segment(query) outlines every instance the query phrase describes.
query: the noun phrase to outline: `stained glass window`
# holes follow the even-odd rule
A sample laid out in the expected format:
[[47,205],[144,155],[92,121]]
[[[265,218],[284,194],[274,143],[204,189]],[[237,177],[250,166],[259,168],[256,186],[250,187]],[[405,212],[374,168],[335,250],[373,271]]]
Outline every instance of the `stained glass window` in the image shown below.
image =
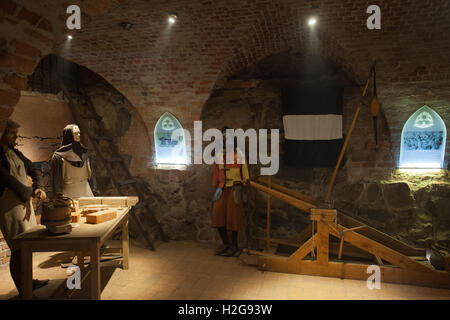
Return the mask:
[[402,131],[400,159],[399,168],[442,168],[444,160],[446,137],[446,129],[445,124],[439,115],[433,110],[426,105],[415,112],[408,120],[404,126]]
[[166,111],[160,118],[155,126],[154,135],[156,154],[156,164],[187,164],[186,146],[184,130],[178,120],[170,113]]

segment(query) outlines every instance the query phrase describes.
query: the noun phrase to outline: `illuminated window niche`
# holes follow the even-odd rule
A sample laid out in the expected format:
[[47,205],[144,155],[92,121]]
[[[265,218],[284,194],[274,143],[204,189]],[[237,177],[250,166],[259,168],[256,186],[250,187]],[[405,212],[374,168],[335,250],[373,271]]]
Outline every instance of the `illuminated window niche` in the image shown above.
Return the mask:
[[445,124],[439,115],[433,110],[426,105],[415,112],[408,120],[402,129],[401,144],[399,168],[435,169],[439,169],[443,167],[446,138],[446,129]]
[[156,155],[156,164],[161,165],[187,165],[187,158],[185,138],[184,130],[178,120],[170,113],[166,112],[159,119],[155,127],[154,136]]

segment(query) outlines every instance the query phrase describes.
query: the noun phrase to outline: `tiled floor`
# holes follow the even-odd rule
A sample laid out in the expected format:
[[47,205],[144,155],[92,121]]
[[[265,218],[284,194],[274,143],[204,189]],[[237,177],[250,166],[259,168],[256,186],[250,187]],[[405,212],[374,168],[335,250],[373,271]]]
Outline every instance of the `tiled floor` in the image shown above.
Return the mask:
[[[102,262],[102,299],[207,299],[269,299],[296,300],[331,299],[450,299],[450,290],[382,283],[380,290],[369,290],[364,281],[264,272],[257,270],[255,266],[249,266],[243,262],[256,260],[252,257],[247,255],[237,258],[219,257],[212,254],[214,245],[191,242],[173,241],[159,245],[155,252],[134,245],[130,246],[130,270],[122,270],[117,261]],[[58,288],[65,288],[66,269],[61,268],[59,260],[67,254],[57,253],[34,253],[34,278],[50,279],[49,285],[34,292],[36,299],[63,298],[67,296],[55,294]],[[8,266],[1,266],[0,271],[0,299],[14,299],[18,295],[11,279]]]

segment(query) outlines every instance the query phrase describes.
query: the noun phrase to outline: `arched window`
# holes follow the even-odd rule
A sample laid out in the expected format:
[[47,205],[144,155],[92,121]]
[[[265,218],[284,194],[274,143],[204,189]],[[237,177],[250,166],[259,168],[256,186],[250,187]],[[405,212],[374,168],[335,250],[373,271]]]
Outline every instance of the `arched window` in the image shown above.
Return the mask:
[[408,120],[404,126],[402,132],[399,168],[442,168],[444,159],[446,138],[446,129],[445,124],[439,115],[433,110],[426,105],[415,112]]
[[156,164],[165,164],[182,165],[187,164],[187,159],[185,137],[184,131],[178,120],[170,113],[166,111],[160,118],[155,126],[154,135],[156,154]]

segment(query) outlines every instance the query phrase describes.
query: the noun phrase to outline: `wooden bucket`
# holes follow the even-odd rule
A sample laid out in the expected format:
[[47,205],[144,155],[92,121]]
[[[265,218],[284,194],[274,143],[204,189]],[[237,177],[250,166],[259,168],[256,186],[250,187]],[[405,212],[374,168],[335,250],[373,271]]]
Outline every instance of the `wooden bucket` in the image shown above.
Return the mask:
[[66,225],[72,223],[71,210],[72,212],[71,206],[73,202],[70,198],[59,196],[58,198],[44,201],[42,207],[42,211],[41,224],[42,224],[48,227],[52,227]]

